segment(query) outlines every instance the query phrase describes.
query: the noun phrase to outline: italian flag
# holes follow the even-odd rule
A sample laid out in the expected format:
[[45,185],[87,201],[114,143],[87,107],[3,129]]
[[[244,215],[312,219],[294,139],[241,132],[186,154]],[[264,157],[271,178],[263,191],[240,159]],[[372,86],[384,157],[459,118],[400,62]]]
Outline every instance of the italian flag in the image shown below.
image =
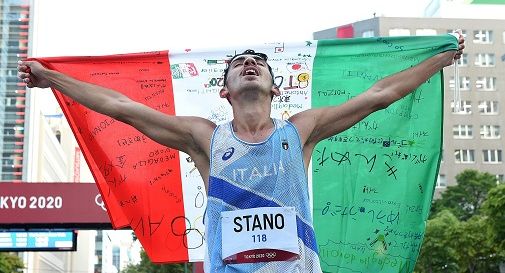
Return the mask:
[[[442,137],[443,73],[438,73],[408,96],[383,110],[376,112],[346,131],[322,141],[315,147],[309,174],[309,185],[312,190],[314,223],[323,271],[328,272],[412,272],[421,245],[439,167]],[[371,87],[375,82],[389,75],[415,65],[435,54],[457,48],[457,41],[452,35],[418,37],[385,37],[276,43],[250,47],[224,49],[168,51],[106,56],[35,58],[46,66],[81,80],[116,90],[167,115],[200,116],[219,124],[231,119],[231,108],[226,100],[219,98],[219,92],[223,85],[223,72],[230,57],[249,48],[267,54],[275,75],[274,81],[283,93],[272,101],[272,118],[286,119],[299,112],[310,108],[339,105]],[[191,158],[183,153],[156,143],[126,124],[92,111],[53,90],[83,152],[105,202],[114,228],[131,227],[153,262],[173,262],[200,261],[204,259],[205,239],[203,217],[206,205],[206,196],[203,182]]]

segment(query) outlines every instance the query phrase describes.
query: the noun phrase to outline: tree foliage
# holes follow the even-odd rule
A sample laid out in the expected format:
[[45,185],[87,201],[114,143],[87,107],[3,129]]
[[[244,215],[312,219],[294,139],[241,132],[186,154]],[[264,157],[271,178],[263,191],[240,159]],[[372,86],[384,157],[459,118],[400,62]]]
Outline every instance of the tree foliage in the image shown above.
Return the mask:
[[467,221],[461,221],[454,233],[454,249],[458,251],[458,261],[460,268],[460,272],[477,273],[499,273],[498,265],[499,261],[496,255],[497,252],[496,243],[489,239],[489,237],[486,233],[487,224],[486,219],[487,217],[480,215],[475,215]]
[[466,170],[456,176],[458,184],[447,189],[433,205],[431,217],[427,224],[424,241],[422,245],[415,272],[421,273],[444,272],[471,273],[499,273],[498,265],[505,260],[505,185],[496,186],[496,177],[488,173],[483,173],[473,170]]
[[456,176],[457,185],[448,187],[442,194],[440,199],[435,200],[432,206],[431,214],[434,215],[442,210],[447,209],[451,211],[459,220],[468,220],[474,215],[480,214],[480,210],[489,190],[496,186],[496,177],[490,173],[484,172],[479,172],[475,170],[466,170]]
[[449,210],[443,210],[432,219],[428,221],[423,244],[416,266],[416,272],[424,273],[445,272],[458,272],[459,268],[458,263],[458,257],[456,249],[452,247],[454,236],[454,232],[460,222]]
[[483,205],[483,210],[486,216],[487,214],[488,229],[488,233],[491,240],[497,242],[499,251],[499,255],[505,260],[505,184],[502,184],[490,190],[487,198]]
[[0,253],[0,273],[6,273],[17,272],[24,268],[24,266],[23,262],[18,256],[8,253]]
[[[134,265],[128,265],[125,269],[120,272],[123,273],[185,273],[185,264],[163,264],[161,265],[152,263],[149,259],[145,251],[141,251],[141,263]],[[187,272],[192,272],[192,266],[188,263],[186,266]]]

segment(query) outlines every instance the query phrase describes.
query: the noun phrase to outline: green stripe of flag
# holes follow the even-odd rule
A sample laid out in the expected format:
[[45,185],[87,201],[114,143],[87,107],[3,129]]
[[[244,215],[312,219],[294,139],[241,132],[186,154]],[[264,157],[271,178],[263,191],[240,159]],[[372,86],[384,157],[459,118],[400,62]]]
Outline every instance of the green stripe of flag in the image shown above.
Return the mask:
[[[410,95],[383,110],[376,112],[346,131],[321,142],[316,147],[312,158],[314,205],[314,222],[323,270],[327,272],[412,272],[422,241],[440,161],[442,138],[442,120],[443,86],[442,73],[438,73]],[[388,37],[319,41],[313,69],[312,108],[342,104],[370,87],[377,81],[386,76],[410,67],[437,53],[457,48],[457,40],[449,35],[422,37]]]

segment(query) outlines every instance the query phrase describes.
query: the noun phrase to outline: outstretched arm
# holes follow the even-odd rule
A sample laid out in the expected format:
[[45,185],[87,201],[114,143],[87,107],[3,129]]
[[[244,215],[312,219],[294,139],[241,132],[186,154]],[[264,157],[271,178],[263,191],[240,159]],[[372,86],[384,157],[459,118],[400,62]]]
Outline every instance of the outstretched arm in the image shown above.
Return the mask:
[[208,157],[208,147],[210,147],[210,137],[214,128],[215,124],[205,119],[197,117],[185,117],[169,116],[135,101],[120,93],[110,89],[77,80],[59,72],[45,68],[40,63],[32,61],[18,63],[18,77],[26,83],[28,87],[54,88],[83,105],[95,111],[131,125],[152,139],[166,146],[183,151],[191,155],[203,152]]
[[299,130],[304,148],[304,156],[307,163],[314,146],[320,141],[328,137],[341,132],[349,128],[375,111],[386,108],[394,102],[406,96],[435,74],[446,66],[450,65],[456,60],[460,58],[464,47],[464,39],[460,35],[458,51],[449,51],[438,54],[413,67],[387,77],[377,82],[370,88],[366,91],[343,104],[336,106],[308,110],[295,115],[290,119]]

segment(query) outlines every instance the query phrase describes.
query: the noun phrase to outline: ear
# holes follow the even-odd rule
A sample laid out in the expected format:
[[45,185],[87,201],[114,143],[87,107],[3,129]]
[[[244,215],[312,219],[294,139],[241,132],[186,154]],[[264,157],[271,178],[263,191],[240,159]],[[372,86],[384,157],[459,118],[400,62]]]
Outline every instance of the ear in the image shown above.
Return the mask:
[[230,94],[228,90],[225,85],[225,87],[224,87],[220,90],[220,94],[219,92],[221,98],[226,98],[230,105],[232,105],[230,98]]
[[271,91],[271,93],[275,96],[280,96],[281,94],[279,89],[277,85],[275,84],[273,84]]
[[223,87],[220,91],[219,95],[220,95],[221,98],[227,98],[229,96],[229,92],[226,87]]

